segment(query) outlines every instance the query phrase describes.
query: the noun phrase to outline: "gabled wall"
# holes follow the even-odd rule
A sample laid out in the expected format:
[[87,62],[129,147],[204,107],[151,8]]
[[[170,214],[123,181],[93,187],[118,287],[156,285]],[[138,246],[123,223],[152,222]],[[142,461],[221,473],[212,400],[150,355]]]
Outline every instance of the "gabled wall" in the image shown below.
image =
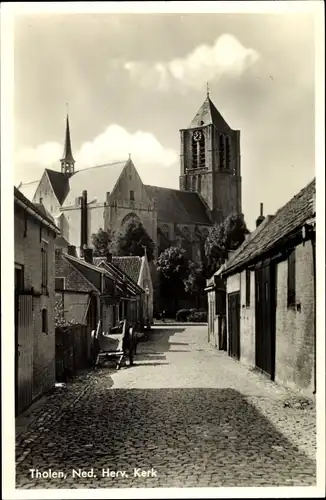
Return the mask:
[[[149,197],[139,175],[132,162],[128,162],[121,174],[112,192],[108,195],[106,205],[104,218],[105,220],[105,230],[110,229],[114,231],[119,230],[125,218],[134,213],[140,220],[149,235],[156,245],[157,241],[157,214],[152,201]],[[134,201],[130,199],[130,191],[134,191]]]
[[58,214],[60,209],[60,204],[54,192],[46,171],[44,172],[35,193],[33,200],[34,203],[40,203],[40,199],[42,198],[42,203],[46,209],[51,215]]

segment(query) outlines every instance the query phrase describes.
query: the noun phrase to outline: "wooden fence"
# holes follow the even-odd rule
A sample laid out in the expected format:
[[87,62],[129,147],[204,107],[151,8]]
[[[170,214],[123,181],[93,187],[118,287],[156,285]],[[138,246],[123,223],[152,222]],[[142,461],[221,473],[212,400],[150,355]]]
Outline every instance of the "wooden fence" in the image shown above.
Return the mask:
[[81,325],[78,324],[67,327],[57,327],[55,330],[56,356],[56,381],[63,382],[67,380],[67,378],[74,376],[79,371],[88,368],[90,364],[91,330],[89,326]]

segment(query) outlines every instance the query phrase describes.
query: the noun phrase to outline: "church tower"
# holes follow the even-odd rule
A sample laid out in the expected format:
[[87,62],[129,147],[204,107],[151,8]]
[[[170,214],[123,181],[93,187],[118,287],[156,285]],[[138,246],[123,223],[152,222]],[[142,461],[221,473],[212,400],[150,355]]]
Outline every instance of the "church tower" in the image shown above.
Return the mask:
[[66,124],[66,128],[65,139],[64,150],[63,155],[61,160],[61,173],[63,173],[70,177],[70,176],[74,174],[74,167],[75,161],[72,154],[71,140],[70,135],[69,118],[67,113]]
[[241,182],[240,159],[240,131],[231,129],[216,108],[207,91],[207,96],[188,128],[180,130],[181,142],[180,190],[198,192],[208,206],[213,222],[221,222],[231,213],[241,213]]

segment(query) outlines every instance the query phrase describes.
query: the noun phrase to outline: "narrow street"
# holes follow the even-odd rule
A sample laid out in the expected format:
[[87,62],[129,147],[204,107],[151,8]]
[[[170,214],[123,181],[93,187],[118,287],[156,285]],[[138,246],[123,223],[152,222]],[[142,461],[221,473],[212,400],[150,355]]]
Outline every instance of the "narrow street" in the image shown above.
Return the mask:
[[315,407],[299,408],[294,405],[287,406],[286,402],[294,399],[292,394],[207,344],[207,326],[154,327],[149,341],[139,344],[134,366],[116,371],[108,365],[45,397],[17,420],[16,473],[16,487],[21,488],[69,488],[259,486],[302,486],[315,484]]

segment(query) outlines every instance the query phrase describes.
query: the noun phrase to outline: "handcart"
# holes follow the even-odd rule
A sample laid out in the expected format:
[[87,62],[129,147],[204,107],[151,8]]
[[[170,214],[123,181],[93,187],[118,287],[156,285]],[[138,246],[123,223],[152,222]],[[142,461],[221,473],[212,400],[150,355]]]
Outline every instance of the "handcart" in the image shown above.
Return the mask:
[[133,365],[135,338],[134,330],[132,327],[128,327],[126,319],[116,327],[110,328],[108,332],[103,332],[101,329],[101,320],[98,324],[97,329],[92,331],[92,357],[94,370],[100,365],[109,360],[116,360],[116,368],[118,371],[127,358],[129,361],[129,366]]

